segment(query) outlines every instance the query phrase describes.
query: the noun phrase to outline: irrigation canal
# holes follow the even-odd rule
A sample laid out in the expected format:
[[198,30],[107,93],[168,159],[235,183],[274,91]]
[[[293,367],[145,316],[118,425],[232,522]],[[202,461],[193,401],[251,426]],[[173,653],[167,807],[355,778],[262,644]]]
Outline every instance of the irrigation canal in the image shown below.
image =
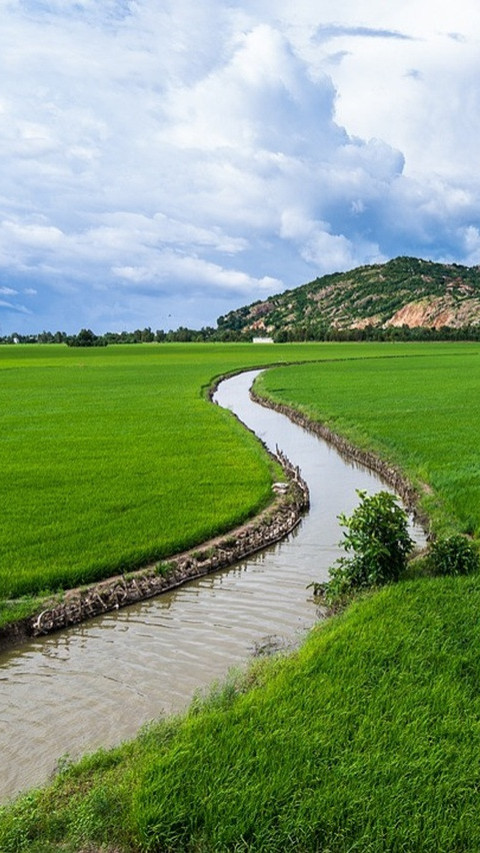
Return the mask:
[[[231,410],[273,450],[277,444],[294,464],[298,464],[310,488],[311,510],[286,540],[229,569],[194,581],[172,592],[126,608],[0,654],[0,751],[2,758],[0,801],[6,801],[18,792],[47,781],[67,755],[72,760],[99,747],[109,747],[134,735],[142,724],[165,713],[177,712],[185,707],[196,691],[225,676],[230,667],[243,664],[250,655],[272,647],[295,645],[319,616],[307,585],[328,578],[328,568],[339,555],[338,542],[342,535],[337,519],[339,512],[351,512],[357,502],[356,488],[372,492],[385,487],[375,475],[345,460],[325,442],[295,425],[284,416],[250,401],[248,390],[259,371],[250,371],[221,382],[214,401]],[[415,538],[422,539],[422,531],[415,529]]]

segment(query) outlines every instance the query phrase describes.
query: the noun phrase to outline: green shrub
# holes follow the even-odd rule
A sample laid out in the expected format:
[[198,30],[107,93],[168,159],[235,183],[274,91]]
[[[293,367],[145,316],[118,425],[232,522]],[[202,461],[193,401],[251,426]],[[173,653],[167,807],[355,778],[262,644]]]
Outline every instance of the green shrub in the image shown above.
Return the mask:
[[432,545],[428,557],[428,564],[429,568],[434,574],[443,575],[464,575],[478,570],[480,566],[480,560],[479,555],[475,548],[465,537],[460,534],[455,534],[448,537],[438,539]]
[[339,516],[340,523],[347,529],[342,544],[347,552],[352,552],[352,557],[342,557],[329,569],[330,577],[326,590],[329,600],[341,598],[352,590],[384,584],[393,581],[397,581],[406,567],[408,555],[414,544],[408,533],[408,521],[406,513],[398,504],[398,498],[385,490],[369,497],[365,491],[356,490],[361,501],[349,518],[344,513]]

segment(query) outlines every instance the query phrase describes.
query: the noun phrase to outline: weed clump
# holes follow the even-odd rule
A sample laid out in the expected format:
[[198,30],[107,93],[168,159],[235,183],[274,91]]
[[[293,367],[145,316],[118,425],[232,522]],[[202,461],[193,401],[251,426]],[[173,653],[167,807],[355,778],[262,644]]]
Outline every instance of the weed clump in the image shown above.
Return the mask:
[[480,568],[480,558],[478,552],[472,544],[461,534],[455,534],[448,537],[438,539],[432,545],[427,560],[428,567],[433,574],[440,575],[463,575],[472,573]]
[[168,577],[173,571],[176,567],[176,563],[173,561],[159,561],[156,565],[155,569],[155,573],[160,576],[164,577]]

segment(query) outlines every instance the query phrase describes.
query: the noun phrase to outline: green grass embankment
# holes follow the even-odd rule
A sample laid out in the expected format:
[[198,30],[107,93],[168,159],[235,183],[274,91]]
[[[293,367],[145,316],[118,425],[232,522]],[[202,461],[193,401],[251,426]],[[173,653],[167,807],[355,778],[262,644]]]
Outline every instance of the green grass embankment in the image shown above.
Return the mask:
[[0,816],[0,849],[5,853],[63,851],[96,849],[131,851],[328,851],[332,853],[394,851],[478,851],[480,847],[480,653],[480,577],[405,581],[364,599],[313,632],[303,647],[291,657],[259,662],[236,689],[232,682],[182,719],[157,724],[133,742],[110,753],[98,754],[63,774],[50,789],[29,795]]

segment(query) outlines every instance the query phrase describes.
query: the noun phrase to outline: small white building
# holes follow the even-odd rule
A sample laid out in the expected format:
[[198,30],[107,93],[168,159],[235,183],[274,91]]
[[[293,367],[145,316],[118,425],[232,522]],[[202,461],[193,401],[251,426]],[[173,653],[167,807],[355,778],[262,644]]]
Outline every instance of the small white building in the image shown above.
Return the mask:
[[269,337],[253,337],[252,342],[255,344],[261,344],[265,343],[269,344],[273,344],[274,342],[273,338]]

